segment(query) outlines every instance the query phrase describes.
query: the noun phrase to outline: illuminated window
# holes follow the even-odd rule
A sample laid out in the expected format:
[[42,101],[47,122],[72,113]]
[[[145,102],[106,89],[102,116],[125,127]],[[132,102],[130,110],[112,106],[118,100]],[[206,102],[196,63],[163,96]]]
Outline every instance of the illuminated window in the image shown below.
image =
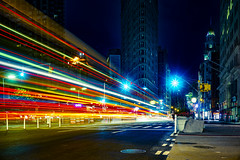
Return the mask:
[[209,44],[209,48],[212,48],[214,46],[211,44]]

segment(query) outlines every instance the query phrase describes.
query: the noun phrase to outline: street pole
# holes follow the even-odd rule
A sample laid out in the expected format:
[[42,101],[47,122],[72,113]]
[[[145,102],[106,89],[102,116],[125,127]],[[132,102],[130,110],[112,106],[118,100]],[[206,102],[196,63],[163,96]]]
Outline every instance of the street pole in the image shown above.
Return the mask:
[[104,111],[105,109],[105,100],[106,102],[105,97],[105,81],[104,84]]

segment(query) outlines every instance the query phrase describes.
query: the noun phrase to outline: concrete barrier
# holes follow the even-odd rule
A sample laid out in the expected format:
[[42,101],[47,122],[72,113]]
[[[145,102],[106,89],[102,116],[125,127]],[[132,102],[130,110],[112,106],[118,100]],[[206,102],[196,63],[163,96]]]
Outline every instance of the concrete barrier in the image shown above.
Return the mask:
[[189,118],[186,122],[183,132],[186,133],[202,133],[203,131],[204,125],[204,121],[200,120],[190,119]]
[[185,124],[188,119],[187,117],[183,116],[177,116],[177,130],[179,131],[183,131],[185,126]]

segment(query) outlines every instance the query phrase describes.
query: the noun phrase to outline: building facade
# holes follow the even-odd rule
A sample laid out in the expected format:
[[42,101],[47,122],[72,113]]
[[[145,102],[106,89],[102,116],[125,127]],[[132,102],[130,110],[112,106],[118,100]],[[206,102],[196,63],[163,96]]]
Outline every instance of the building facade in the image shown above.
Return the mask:
[[[219,49],[218,45],[214,31],[210,29],[207,34],[206,37],[205,48],[204,59],[203,63],[201,63],[199,71],[199,79],[200,85],[204,86],[200,90],[200,98],[202,99],[201,103],[201,107],[202,117],[205,119],[213,118],[213,113],[217,111],[218,109],[218,92],[217,88],[219,84],[219,80],[218,76],[219,72]],[[206,88],[207,85],[210,85],[210,88]]]
[[171,110],[171,96],[169,87],[167,85],[168,79],[170,75],[170,70],[167,63],[167,51],[166,49],[162,49],[159,45],[158,50],[158,95],[159,99],[163,101],[162,103],[163,105],[162,109],[169,111]]
[[64,26],[65,22],[65,9],[64,4],[65,6],[65,0],[25,0],[29,3],[42,12],[48,16],[59,24],[63,26]]
[[220,67],[220,81],[219,90],[220,94],[219,95],[220,99],[219,101],[220,105],[220,109],[222,117],[225,121],[239,121],[239,115],[240,111],[239,107],[240,97],[240,43],[240,14],[239,1],[231,0],[227,1],[221,0],[220,7]]
[[141,87],[147,89],[147,91],[156,96],[158,95],[158,35],[158,1],[156,0],[121,0],[121,28],[122,40],[121,53],[122,73],[129,79]]
[[[121,72],[121,50],[119,49],[110,49],[108,55],[108,57],[107,61],[110,68],[114,70],[118,73],[120,74]],[[115,78],[120,78],[119,75],[118,75],[110,70],[109,71],[110,77]]]

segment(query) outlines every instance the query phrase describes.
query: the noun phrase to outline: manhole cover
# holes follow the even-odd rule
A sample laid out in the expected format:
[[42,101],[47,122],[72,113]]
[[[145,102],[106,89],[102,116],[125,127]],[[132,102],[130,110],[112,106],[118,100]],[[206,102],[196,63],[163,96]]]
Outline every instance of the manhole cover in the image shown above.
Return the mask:
[[196,144],[198,143],[185,142],[175,142],[175,144]]
[[121,153],[132,154],[141,153],[145,153],[146,151],[147,150],[137,149],[124,149],[126,150],[121,150]]
[[199,148],[208,149],[212,149],[216,147],[208,146],[194,146],[192,147]]

